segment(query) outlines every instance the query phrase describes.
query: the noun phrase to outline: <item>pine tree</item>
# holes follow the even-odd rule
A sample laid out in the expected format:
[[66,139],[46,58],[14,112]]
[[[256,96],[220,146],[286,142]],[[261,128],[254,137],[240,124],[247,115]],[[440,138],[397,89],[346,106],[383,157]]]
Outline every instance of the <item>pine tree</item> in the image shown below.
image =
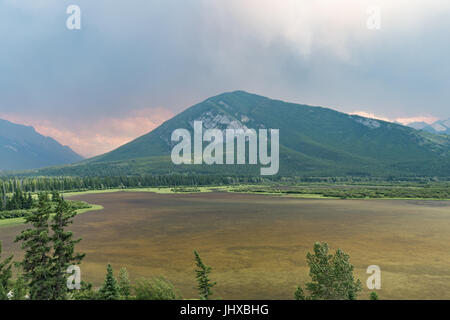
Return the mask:
[[371,292],[370,295],[370,300],[376,301],[374,300],[379,300],[379,296],[378,295],[376,292]]
[[299,286],[298,286],[294,294],[294,299],[297,300],[307,300],[307,299],[302,288]]
[[3,180],[2,183],[2,208],[0,209],[5,210],[6,210],[7,199],[6,196],[5,182]]
[[20,275],[16,280],[14,283],[12,290],[13,295],[11,299],[12,300],[26,300],[27,294],[27,288],[24,280],[22,275]]
[[52,193],[52,202],[57,203],[59,202],[61,198],[58,191],[54,190]]
[[7,295],[9,291],[9,282],[11,278],[12,274],[11,267],[12,269],[11,261],[13,257],[14,256],[10,256],[3,261],[1,261],[2,249],[2,245],[0,241],[0,300],[6,300],[8,299]]
[[119,290],[118,286],[117,281],[114,277],[113,273],[113,269],[109,263],[107,267],[107,272],[104,283],[99,292],[99,296],[100,300],[118,300],[120,296],[119,295]]
[[15,242],[22,241],[22,249],[25,250],[24,258],[19,264],[23,271],[24,275],[24,279],[29,289],[30,295],[30,299],[35,300],[48,300],[53,296],[52,287],[52,277],[51,258],[50,254],[51,248],[51,239],[49,233],[49,219],[51,207],[47,194],[39,194],[39,204],[37,212],[25,217],[26,223],[31,224],[33,227],[22,231],[20,235],[16,237]]
[[79,290],[73,290],[71,293],[71,299],[76,300],[98,300],[98,294],[97,292],[93,290],[93,286],[92,283],[84,282],[86,281],[81,281],[81,289]]
[[197,251],[194,250],[196,265],[199,268],[195,270],[196,274],[196,277],[198,284],[197,288],[199,291],[200,298],[203,300],[209,300],[209,297],[214,293],[210,290],[216,285],[216,282],[211,282],[209,278],[209,274],[211,273],[212,269],[211,267],[204,264],[201,259]]
[[[361,290],[361,282],[358,280],[354,281],[353,270],[353,266],[349,261],[349,255],[338,249],[334,255],[329,254],[328,243],[316,243],[314,246],[314,254],[307,253],[307,262],[310,268],[310,274],[312,281],[306,284],[306,289],[310,294],[309,298],[304,296],[302,300],[306,299],[321,300],[355,300],[358,294]],[[302,297],[298,287],[296,296]]]
[[23,208],[28,209],[32,209],[33,205],[33,199],[31,193],[28,193],[28,195],[26,201],[26,206]]
[[131,286],[129,278],[127,269],[125,268],[121,268],[119,272],[118,282],[120,295],[123,299],[128,300],[131,294]]
[[67,298],[67,277],[66,270],[70,265],[79,264],[85,255],[83,254],[74,254],[74,246],[82,239],[73,240],[73,236],[72,232],[66,230],[67,226],[73,223],[73,219],[76,215],[75,210],[71,209],[68,203],[58,196],[58,203],[56,208],[56,212],[51,221],[51,230],[54,232],[51,238],[53,245],[53,255],[51,260],[52,268],[52,279],[54,283],[52,292],[53,296],[50,299],[57,300],[62,300]]

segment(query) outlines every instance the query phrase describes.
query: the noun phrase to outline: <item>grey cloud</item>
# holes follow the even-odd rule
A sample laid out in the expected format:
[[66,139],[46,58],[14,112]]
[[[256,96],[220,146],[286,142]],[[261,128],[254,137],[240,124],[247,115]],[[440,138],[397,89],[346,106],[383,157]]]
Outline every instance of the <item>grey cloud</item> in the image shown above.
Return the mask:
[[[324,27],[303,31],[285,33],[282,19],[267,20],[251,13],[260,9],[243,3],[242,11],[237,11],[238,2],[191,0],[132,1],[81,0],[38,2],[24,1],[24,5],[13,5],[11,1],[4,1],[0,13],[0,34],[2,47],[8,49],[0,51],[0,113],[8,112],[33,114],[47,119],[68,118],[72,122],[81,121],[88,122],[95,118],[126,115],[129,110],[147,107],[164,107],[176,112],[207,97],[225,91],[240,89],[291,101],[334,107],[344,111],[364,110],[391,117],[420,115],[426,113],[442,118],[449,117],[449,57],[450,42],[448,35],[450,21],[446,15],[432,15],[410,32],[405,28],[382,29],[375,35],[366,30],[353,30],[354,24],[341,28],[338,34]],[[82,31],[69,31],[65,29],[66,9],[69,4],[78,4],[82,10]],[[347,60],[337,51],[341,49],[349,53]],[[323,21],[312,16],[311,23]],[[259,28],[258,21],[265,22]]]

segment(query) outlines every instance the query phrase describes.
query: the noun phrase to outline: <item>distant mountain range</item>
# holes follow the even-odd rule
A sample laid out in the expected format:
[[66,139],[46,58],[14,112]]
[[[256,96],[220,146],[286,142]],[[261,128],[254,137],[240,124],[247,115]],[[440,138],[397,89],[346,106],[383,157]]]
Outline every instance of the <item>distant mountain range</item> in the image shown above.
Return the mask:
[[5,120],[0,119],[0,171],[33,169],[76,162],[82,160],[83,158],[66,146],[63,146],[53,139],[37,133],[33,127],[16,124]]
[[126,175],[183,173],[216,174],[259,175],[260,166],[240,165],[185,165],[177,166],[171,163],[170,153],[174,144],[170,140],[172,132],[179,128],[186,128],[192,132],[194,120],[201,120],[209,128],[266,128],[280,129],[280,175],[285,176],[435,176],[450,176],[450,136],[432,134],[398,124],[342,113],[330,109],[284,102],[241,91],[235,91],[212,97],[187,109],[149,133],[108,153],[74,164],[34,171],[28,174],[53,175]]
[[408,124],[408,126],[418,130],[422,130],[435,134],[445,134],[450,135],[450,117],[449,119],[443,120],[439,120],[431,124],[430,124],[423,122],[415,122]]

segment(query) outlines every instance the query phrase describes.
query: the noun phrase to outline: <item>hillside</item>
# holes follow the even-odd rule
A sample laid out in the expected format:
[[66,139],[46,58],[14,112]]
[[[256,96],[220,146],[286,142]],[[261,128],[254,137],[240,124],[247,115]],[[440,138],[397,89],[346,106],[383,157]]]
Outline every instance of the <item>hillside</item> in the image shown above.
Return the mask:
[[166,122],[151,132],[106,154],[72,165],[45,169],[34,173],[49,175],[74,175],[167,174],[175,172],[209,174],[213,173],[226,174],[241,174],[258,175],[260,166],[238,165],[190,165],[174,166],[170,160],[170,152],[173,146],[169,139],[174,130],[180,128],[192,130],[193,120],[202,120],[205,127],[225,129],[229,127],[266,128],[280,129],[280,175],[318,175],[322,176],[349,175],[399,176],[404,175],[450,176],[450,137],[435,135],[397,124],[338,112],[327,108],[288,103],[241,91],[236,91],[215,96],[189,108]]
[[42,135],[36,132],[34,128],[17,124],[4,120],[0,119],[0,171],[13,170],[21,170],[39,168],[55,165],[68,164],[84,159],[66,146],[63,146],[53,139]]

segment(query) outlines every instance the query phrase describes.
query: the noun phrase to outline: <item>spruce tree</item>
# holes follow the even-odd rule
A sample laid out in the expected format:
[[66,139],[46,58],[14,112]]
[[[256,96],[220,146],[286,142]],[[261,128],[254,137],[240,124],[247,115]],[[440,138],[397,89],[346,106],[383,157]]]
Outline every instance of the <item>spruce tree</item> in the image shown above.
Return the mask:
[[31,193],[28,193],[28,196],[27,196],[25,209],[32,209],[33,205],[33,199]]
[[6,194],[5,183],[6,182],[2,181],[2,208],[0,209],[5,210],[6,210],[7,199]]
[[307,299],[302,288],[299,286],[298,286],[294,294],[294,299],[297,300],[307,300]]
[[131,286],[129,278],[127,269],[125,268],[121,268],[119,272],[118,282],[120,295],[123,299],[128,300],[131,294]]
[[49,234],[49,219],[51,208],[47,194],[39,194],[39,204],[37,212],[25,217],[26,223],[33,226],[23,231],[15,239],[16,242],[22,242],[22,248],[25,252],[23,260],[19,264],[23,271],[24,279],[29,289],[30,299],[35,300],[48,300],[53,296],[52,287],[52,277],[51,258],[50,254],[51,248],[51,238]]
[[377,301],[375,300],[379,300],[379,297],[377,293],[375,292],[371,292],[370,295],[370,300]]
[[52,193],[51,201],[55,203],[58,203],[59,202],[61,198],[58,191],[54,190]]
[[14,283],[12,290],[13,295],[11,299],[12,300],[26,300],[27,298],[27,288],[24,280],[22,275],[19,275],[19,276]]
[[120,296],[119,294],[119,290],[117,282],[113,274],[113,270],[110,264],[108,264],[107,269],[107,271],[104,283],[99,292],[99,296],[100,300],[118,300]]
[[51,299],[56,300],[66,299],[67,295],[67,277],[66,270],[71,265],[80,264],[85,255],[83,254],[75,254],[74,249],[75,245],[82,240],[80,239],[74,240],[72,232],[65,230],[69,225],[73,223],[73,218],[76,216],[76,212],[69,205],[69,204],[58,195],[58,201],[56,209],[56,212],[51,221],[51,230],[54,232],[51,238],[53,245],[53,255],[51,259],[51,269],[53,284],[52,296]]
[[2,245],[0,241],[0,300],[6,300],[8,299],[7,295],[9,291],[9,284],[12,274],[11,267],[12,269],[11,261],[13,257],[14,256],[9,256],[9,257],[2,261],[1,262],[2,250]]
[[216,282],[212,282],[209,278],[209,274],[211,273],[212,269],[211,267],[204,264],[201,259],[197,251],[194,250],[196,265],[199,268],[195,270],[196,274],[196,277],[198,284],[197,288],[199,292],[200,299],[205,300],[209,300],[209,297],[214,293],[210,290],[216,285]]

